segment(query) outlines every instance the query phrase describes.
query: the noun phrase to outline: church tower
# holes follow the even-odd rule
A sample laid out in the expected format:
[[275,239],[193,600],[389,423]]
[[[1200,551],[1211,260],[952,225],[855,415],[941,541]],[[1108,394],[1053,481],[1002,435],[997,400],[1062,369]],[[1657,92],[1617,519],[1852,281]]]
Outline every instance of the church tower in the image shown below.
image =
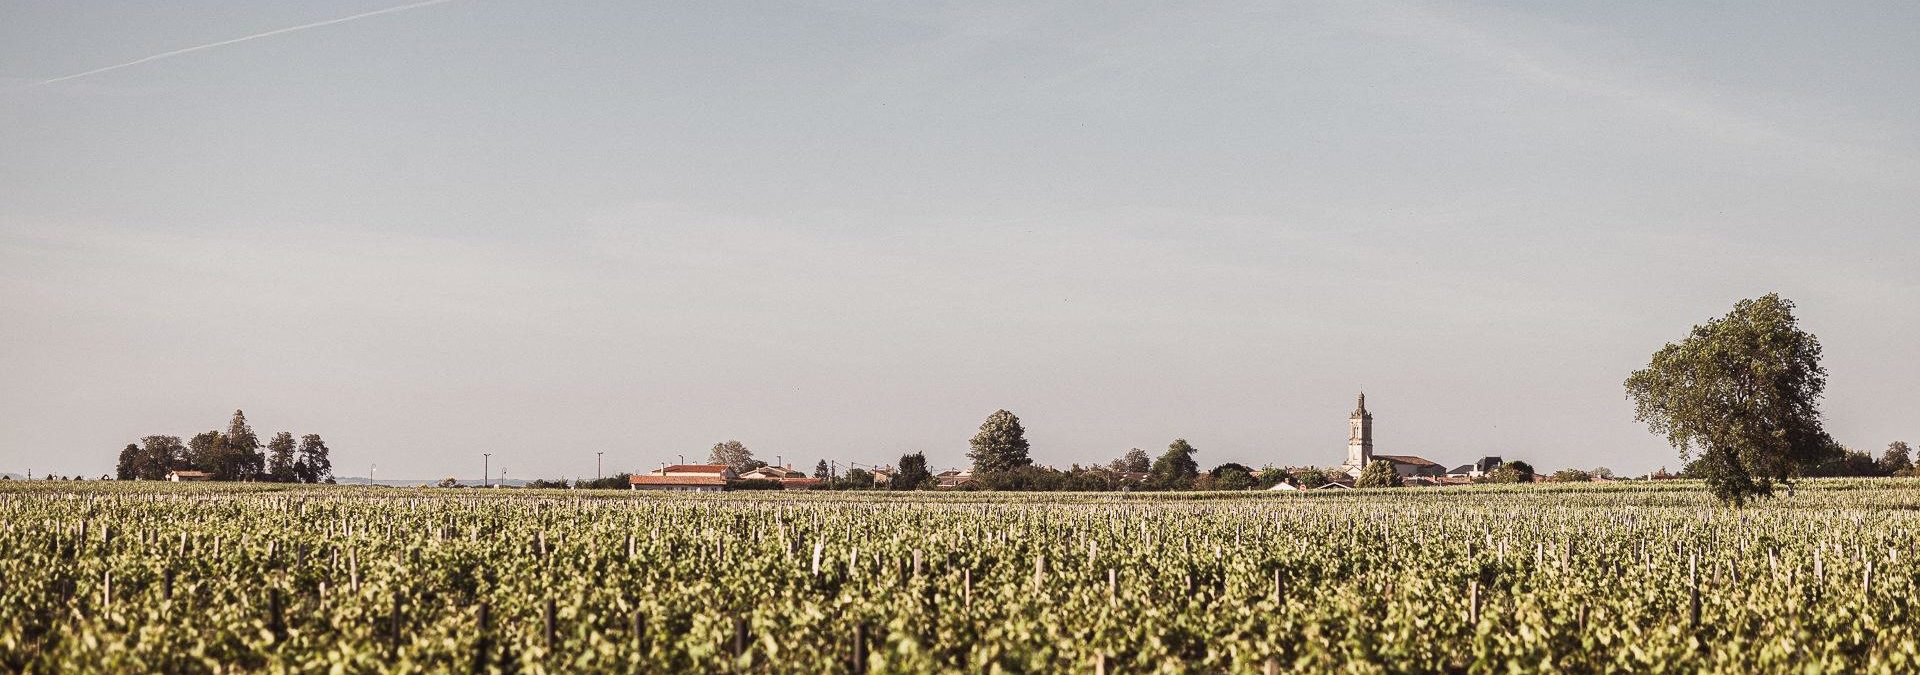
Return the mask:
[[1365,409],[1365,396],[1362,392],[1358,398],[1357,408],[1350,417],[1349,423],[1350,431],[1347,461],[1341,466],[1350,474],[1356,476],[1373,460],[1372,415]]

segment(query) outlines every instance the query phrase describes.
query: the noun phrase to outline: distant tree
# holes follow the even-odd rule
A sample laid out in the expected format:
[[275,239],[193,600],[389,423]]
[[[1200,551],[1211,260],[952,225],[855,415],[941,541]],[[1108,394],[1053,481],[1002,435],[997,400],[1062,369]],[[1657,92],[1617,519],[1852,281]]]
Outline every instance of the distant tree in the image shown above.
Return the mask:
[[135,468],[136,478],[143,480],[164,480],[169,472],[177,468],[187,466],[187,446],[176,436],[155,435],[142,438],[139,461]]
[[[1829,477],[1870,477],[1882,475],[1881,466],[1868,452],[1843,447],[1837,455],[1813,468],[1809,473],[1814,476]],[[1688,473],[1703,476],[1701,467],[1695,465],[1704,464],[1698,460],[1687,467]]]
[[438,483],[438,487],[445,488],[452,488],[459,487],[458,481],[454,478],[448,477]]
[[249,424],[242,410],[236,410],[230,421],[225,437],[225,467],[229,473],[228,480],[258,480],[263,476],[265,464],[261,449],[261,442]]
[[864,469],[852,468],[846,474],[840,483],[843,487],[851,489],[864,489],[874,487],[874,478],[872,473]]
[[299,481],[305,483],[324,483],[332,481],[332,467],[329,448],[318,434],[307,434],[302,436],[297,451],[298,457],[294,465],[294,472]]
[[1254,487],[1255,481],[1250,468],[1238,463],[1226,463],[1209,470],[1209,476],[1212,480],[1212,489],[1219,490],[1244,490]]
[[274,435],[267,445],[267,476],[270,481],[286,483],[295,482],[298,478],[294,470],[296,445],[296,441],[291,433],[283,431]]
[[1310,489],[1318,488],[1332,482],[1335,476],[1319,468],[1310,466],[1295,469],[1291,471],[1294,480],[1294,484],[1300,487]]
[[782,490],[786,487],[782,482],[772,479],[738,479],[728,483],[728,488],[732,490]]
[[976,482],[981,488],[998,491],[1059,491],[1073,488],[1077,483],[1071,480],[1068,473],[1038,466],[1029,465],[983,475],[976,475]]
[[1255,487],[1262,489],[1270,488],[1282,482],[1288,482],[1291,477],[1286,470],[1276,467],[1269,466],[1260,470],[1255,476]]
[[909,454],[905,454],[900,457],[898,465],[898,472],[890,482],[890,488],[896,490],[912,490],[924,488],[925,484],[933,481],[933,477],[927,466],[927,460],[922,451]]
[[1384,460],[1374,460],[1363,469],[1362,473],[1355,483],[1355,487],[1364,488],[1400,487],[1404,484],[1402,479],[1391,462]]
[[563,479],[534,479],[525,483],[522,487],[532,489],[571,489],[571,486],[567,480]]
[[623,472],[592,480],[578,479],[574,482],[575,489],[628,489],[631,484],[632,473]]
[[1536,477],[1534,468],[1529,464],[1523,461],[1514,460],[1503,463],[1488,473],[1487,480],[1493,483],[1532,483]]
[[194,469],[214,474],[216,478],[225,479],[227,459],[225,436],[216,430],[199,433],[188,440],[185,455],[188,465]]
[[1147,482],[1151,486],[1157,489],[1170,490],[1185,489],[1190,487],[1199,473],[1198,464],[1192,456],[1198,451],[1184,439],[1176,439],[1160,457],[1151,465]]
[[1112,470],[1117,472],[1140,473],[1148,473],[1151,469],[1152,457],[1145,451],[1137,447],[1129,450],[1121,457],[1116,459],[1109,465]]
[[992,413],[981,425],[978,432],[970,441],[969,458],[974,462],[974,474],[987,474],[1031,465],[1028,442],[1024,435],[1024,429],[1019,420],[1013,413],[1003,409]]
[[1633,373],[1625,382],[1628,398],[1635,403],[1636,419],[1647,424],[1651,432],[1663,434],[1684,458],[1698,452],[1698,468],[1718,500],[1737,506],[1755,498],[1771,495],[1774,484],[1801,476],[1838,454],[1838,446],[1823,428],[1818,405],[1826,384],[1826,371],[1820,364],[1821,346],[1816,337],[1798,328],[1791,302],[1771,293],[1758,299],[1740,301],[1728,315],[1694,327],[1685,341],[1670,343],[1654,354],[1647,368]]
[[1552,479],[1556,482],[1590,482],[1593,475],[1586,471],[1578,469],[1568,468],[1557,471],[1552,475]]
[[813,478],[823,480],[831,478],[831,470],[829,464],[826,460],[821,459],[817,464],[813,473]]
[[1590,475],[1596,478],[1607,479],[1611,479],[1615,478],[1615,473],[1610,469],[1606,467],[1597,467],[1589,471]]
[[128,444],[122,450],[119,455],[116,467],[116,476],[118,480],[136,480],[138,476],[138,466],[142,459],[142,450],[137,444]]
[[736,440],[727,440],[716,444],[712,447],[708,462],[712,464],[725,464],[736,472],[743,472],[750,471],[753,467],[749,466],[754,460],[751,451],[743,444]]
[[1895,441],[1888,446],[1884,453],[1880,462],[1880,468],[1883,474],[1892,476],[1909,474],[1914,467],[1911,447],[1904,441]]

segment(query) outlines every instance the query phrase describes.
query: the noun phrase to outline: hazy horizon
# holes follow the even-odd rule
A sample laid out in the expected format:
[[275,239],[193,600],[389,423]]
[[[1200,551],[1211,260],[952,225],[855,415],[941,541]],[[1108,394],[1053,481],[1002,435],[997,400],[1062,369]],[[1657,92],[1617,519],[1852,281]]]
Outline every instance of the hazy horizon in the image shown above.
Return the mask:
[[1919,5],[1754,3],[1731,7],[1478,2],[863,5],[816,2],[658,6],[592,1],[562,7],[506,2],[0,3],[0,411],[0,472],[111,474],[118,449],[148,434],[192,436],[244,409],[257,432],[324,435],[339,475],[421,480],[477,474],[484,451],[514,479],[592,476],[597,451],[611,473],[703,458],[714,442],[738,438],[766,461],[887,463],[922,450],[937,468],[966,465],[966,441],[996,408],[1018,414],[1040,464],[1099,463],[1186,437],[1202,464],[1338,465],[1356,392],[1366,390],[1380,454],[1417,454],[1451,467],[1484,455],[1631,474],[1681,466],[1675,452],[1634,420],[1620,383],[1656,349],[1743,299],[1781,292],[1826,347],[1828,430],[1844,444],[1876,453],[1893,440],[1920,441],[1920,148]]

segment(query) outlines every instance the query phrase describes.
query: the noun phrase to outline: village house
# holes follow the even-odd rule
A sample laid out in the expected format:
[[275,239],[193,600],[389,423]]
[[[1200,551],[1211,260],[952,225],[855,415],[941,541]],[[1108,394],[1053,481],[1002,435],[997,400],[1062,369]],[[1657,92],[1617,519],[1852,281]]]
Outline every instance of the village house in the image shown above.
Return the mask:
[[1486,456],[1472,464],[1462,465],[1447,472],[1445,477],[1454,478],[1476,479],[1484,477],[1503,463],[1501,457],[1495,456]]
[[936,474],[937,485],[935,489],[955,489],[973,482],[974,478],[971,470],[950,469]]
[[819,484],[821,480],[809,476],[805,473],[794,469],[790,466],[778,466],[768,465],[753,469],[738,476],[743,480],[771,480],[779,482],[784,489],[807,489]]
[[211,481],[215,477],[212,473],[200,471],[184,470],[176,470],[168,472],[166,480],[173,482],[188,482]]
[[633,475],[630,479],[630,490],[654,490],[716,492],[726,490],[730,481],[738,477],[732,469],[722,464],[681,464],[664,466],[650,473]]

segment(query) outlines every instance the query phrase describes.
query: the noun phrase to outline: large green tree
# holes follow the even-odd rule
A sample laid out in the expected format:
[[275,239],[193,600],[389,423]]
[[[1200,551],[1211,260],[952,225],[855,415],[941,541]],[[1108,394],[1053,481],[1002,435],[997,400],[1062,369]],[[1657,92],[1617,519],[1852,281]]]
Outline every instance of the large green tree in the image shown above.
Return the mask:
[[1190,487],[1199,472],[1199,467],[1193,456],[1198,451],[1184,439],[1176,439],[1160,457],[1156,459],[1150,468],[1149,475],[1146,482],[1157,489],[1182,489]]
[[1024,430],[1018,418],[1012,413],[1003,409],[993,413],[981,425],[978,432],[970,441],[969,458],[973,460],[975,474],[994,473],[1031,465],[1028,442],[1024,435]]
[[1758,299],[1740,301],[1728,315],[1694,327],[1688,337],[1655,352],[1647,368],[1634,372],[1624,383],[1638,420],[1668,440],[1684,457],[1698,455],[1688,468],[1704,476],[1713,494],[1724,503],[1739,505],[1757,497],[1772,495],[1774,483],[1793,480],[1841,452],[1823,427],[1818,407],[1828,376],[1821,364],[1820,341],[1798,326],[1791,302],[1771,293]]

